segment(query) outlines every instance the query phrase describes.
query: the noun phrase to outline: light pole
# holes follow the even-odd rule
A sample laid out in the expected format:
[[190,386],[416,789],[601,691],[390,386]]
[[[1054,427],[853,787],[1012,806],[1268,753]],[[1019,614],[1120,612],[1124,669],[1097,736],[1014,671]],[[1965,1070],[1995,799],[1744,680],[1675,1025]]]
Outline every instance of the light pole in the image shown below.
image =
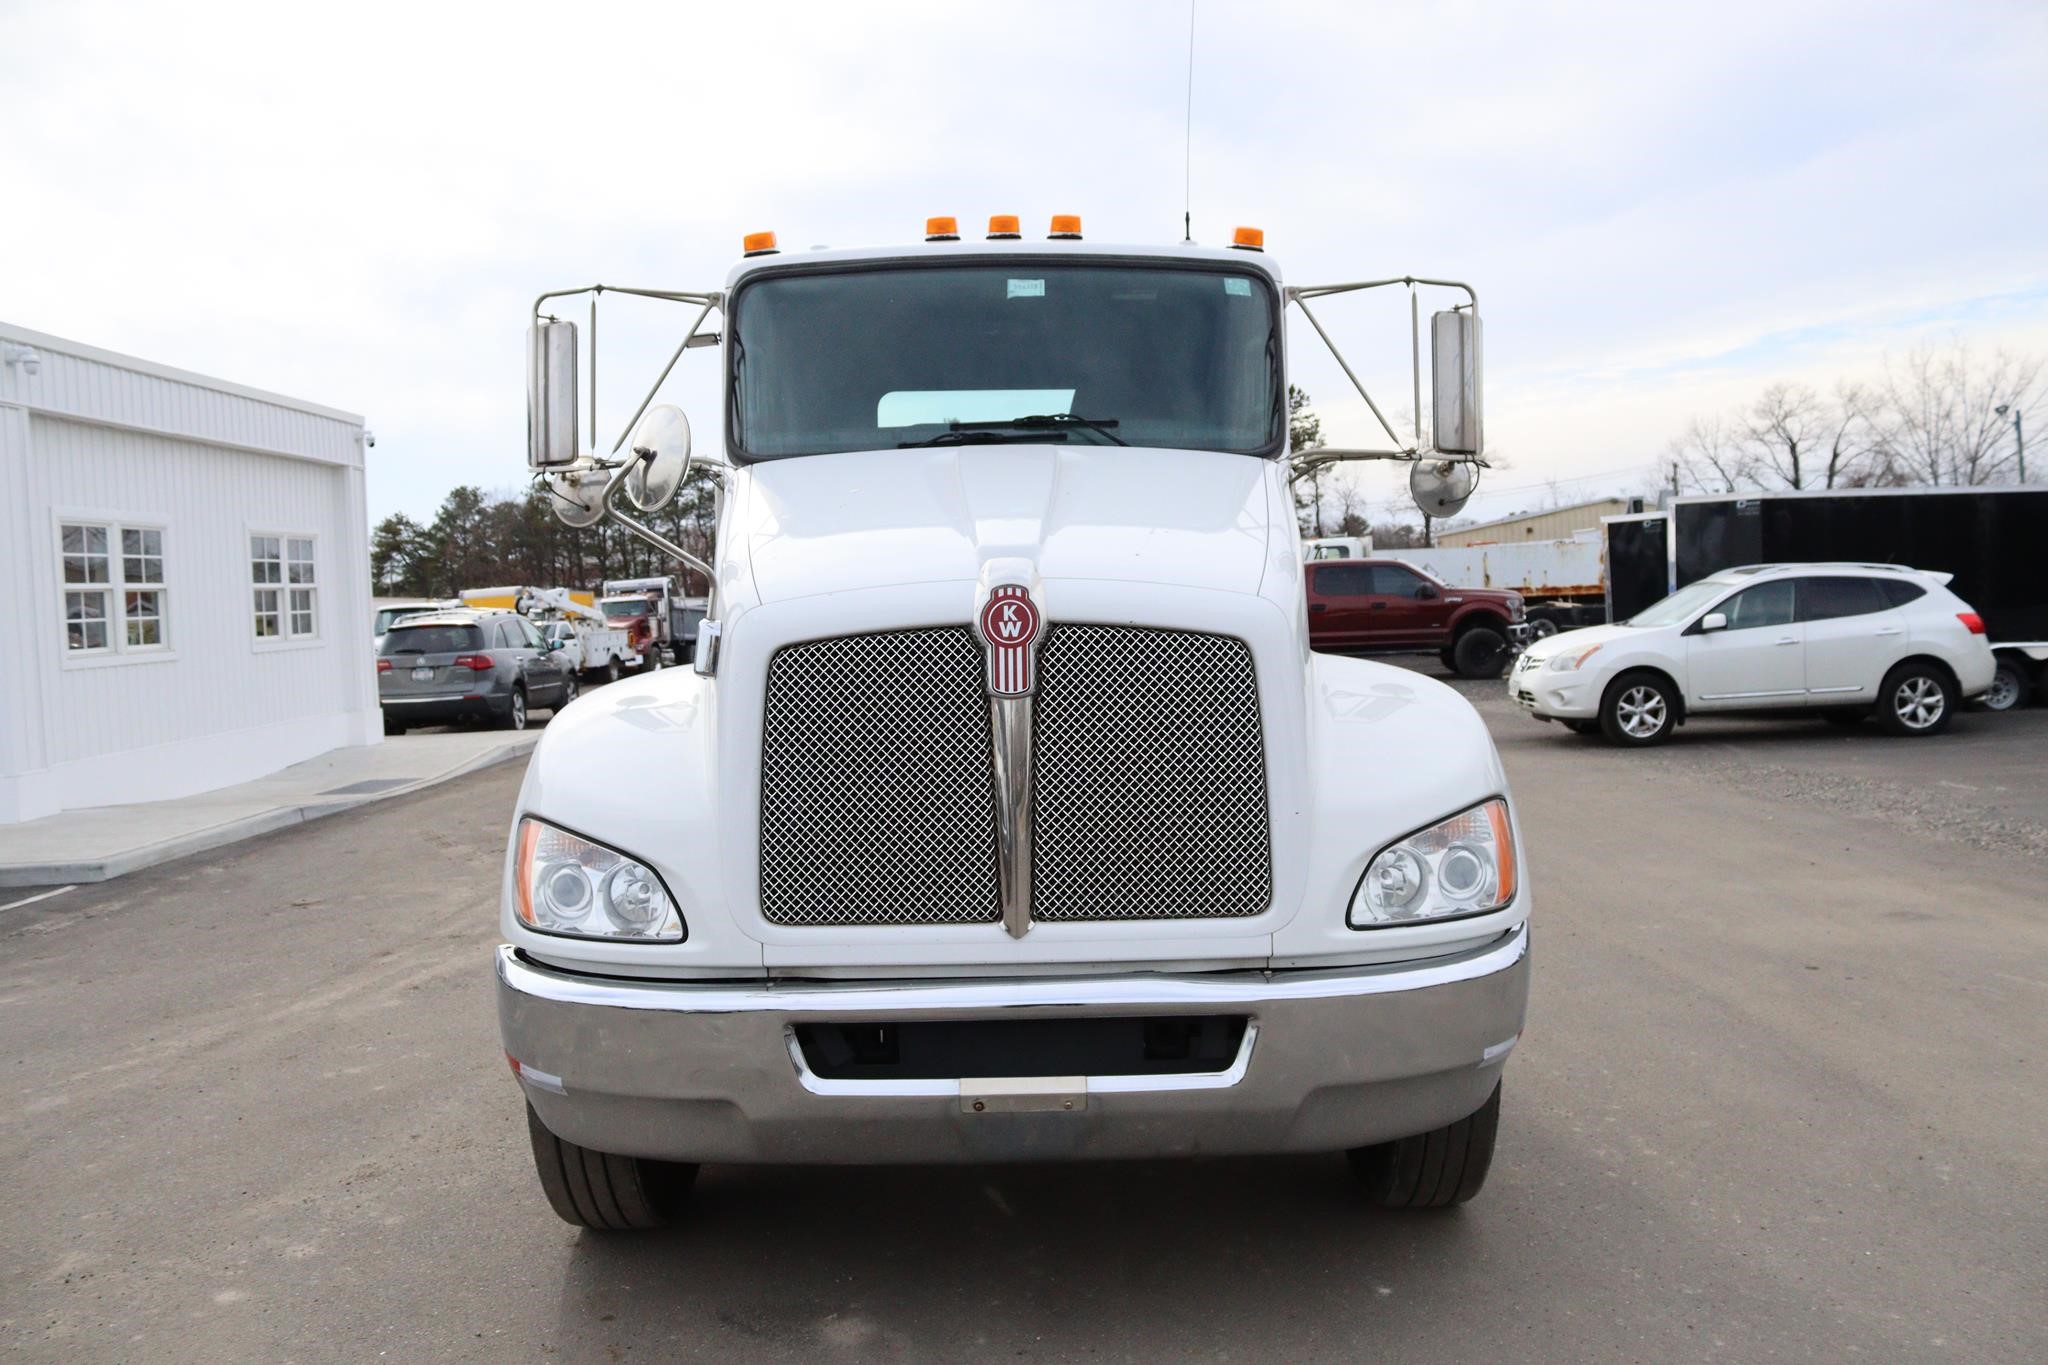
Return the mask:
[[2011,410],[2017,448],[2017,464],[2018,482],[2024,483],[2026,479],[2024,457],[2024,439],[2021,413],[2011,409],[2010,405],[2000,404],[1995,407],[1994,413],[2002,418]]

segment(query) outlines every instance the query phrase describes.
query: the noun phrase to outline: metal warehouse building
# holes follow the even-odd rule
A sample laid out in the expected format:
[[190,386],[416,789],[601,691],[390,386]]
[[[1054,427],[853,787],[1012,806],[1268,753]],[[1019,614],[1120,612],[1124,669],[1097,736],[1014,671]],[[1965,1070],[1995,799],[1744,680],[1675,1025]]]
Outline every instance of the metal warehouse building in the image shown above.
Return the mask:
[[1437,539],[1442,546],[1464,546],[1568,539],[1583,531],[1600,531],[1601,517],[1642,510],[1639,499],[1603,499],[1525,514],[1442,532]]
[[193,374],[0,323],[0,641],[0,824],[73,808],[170,799],[248,780],[334,748],[381,740],[371,648],[363,419],[351,414]]

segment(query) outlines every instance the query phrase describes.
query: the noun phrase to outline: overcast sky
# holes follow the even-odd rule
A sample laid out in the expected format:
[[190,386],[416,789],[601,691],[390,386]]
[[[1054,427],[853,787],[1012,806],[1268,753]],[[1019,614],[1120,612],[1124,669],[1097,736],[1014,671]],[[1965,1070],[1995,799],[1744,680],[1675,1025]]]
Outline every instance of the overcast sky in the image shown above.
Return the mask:
[[[748,230],[776,229],[785,246],[912,241],[926,215],[1083,214],[1089,238],[1147,243],[1181,235],[1188,0],[1082,4],[582,5],[138,5],[0,0],[0,319],[366,414],[374,431],[369,510],[427,517],[456,482],[510,490],[524,481],[522,325],[534,293],[589,282],[717,288]],[[1639,488],[1688,416],[1723,409],[1775,379],[1870,375],[1914,341],[1951,335],[2048,354],[2048,4],[2018,3],[1238,4],[1196,0],[1191,205],[1197,240],[1255,223],[1292,283],[1414,273],[1471,280],[1487,317],[1488,442],[1508,459],[1470,509],[1489,516],[1563,494]],[[651,307],[606,318],[601,414],[609,442],[665,356],[660,329],[679,322]],[[1392,407],[1405,406],[1406,302],[1331,302],[1324,317]],[[1295,365],[1336,444],[1369,440],[1365,412],[1296,324]],[[719,427],[710,352],[691,352],[669,388],[709,443]],[[1373,467],[1361,479],[1375,498],[1392,494],[1395,472]]]

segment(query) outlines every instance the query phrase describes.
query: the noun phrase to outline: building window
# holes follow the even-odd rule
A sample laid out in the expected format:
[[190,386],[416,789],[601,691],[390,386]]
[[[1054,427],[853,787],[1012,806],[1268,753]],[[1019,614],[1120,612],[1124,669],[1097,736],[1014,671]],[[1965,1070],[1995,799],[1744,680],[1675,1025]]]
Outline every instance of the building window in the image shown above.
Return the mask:
[[167,595],[162,528],[65,521],[59,527],[62,573],[63,613],[66,653],[79,655],[159,651],[167,646]]
[[123,527],[121,531],[122,543],[123,613],[126,644],[133,649],[164,645],[165,591],[164,587],[163,533],[160,529]]
[[251,536],[251,560],[254,631],[259,640],[309,639],[317,636],[317,578],[314,538],[259,534]]

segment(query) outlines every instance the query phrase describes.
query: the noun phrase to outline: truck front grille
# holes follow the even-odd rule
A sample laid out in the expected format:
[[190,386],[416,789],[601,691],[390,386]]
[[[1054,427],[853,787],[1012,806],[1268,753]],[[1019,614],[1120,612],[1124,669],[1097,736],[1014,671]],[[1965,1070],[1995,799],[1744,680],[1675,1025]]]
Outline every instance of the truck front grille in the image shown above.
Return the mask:
[[[762,913],[773,924],[818,926],[995,922],[1000,916],[988,709],[982,688],[982,652],[969,631],[963,627],[838,638],[786,647],[773,657],[767,679],[759,865]],[[1272,884],[1265,767],[1256,677],[1244,642],[1211,634],[1067,623],[1053,626],[1041,650],[1035,729],[1036,811],[1034,919],[1062,921],[1251,916],[1270,905]]]

